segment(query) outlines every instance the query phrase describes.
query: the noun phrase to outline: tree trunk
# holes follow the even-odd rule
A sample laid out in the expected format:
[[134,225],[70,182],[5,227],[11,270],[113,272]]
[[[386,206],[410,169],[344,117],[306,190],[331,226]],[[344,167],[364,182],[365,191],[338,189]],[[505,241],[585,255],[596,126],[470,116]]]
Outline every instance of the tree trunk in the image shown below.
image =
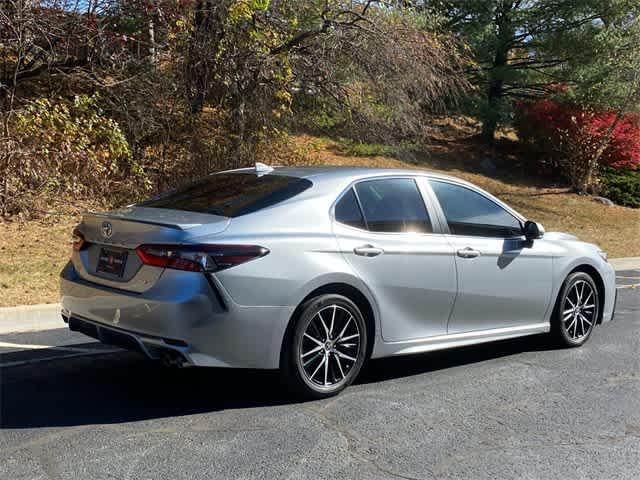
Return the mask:
[[[95,52],[94,38],[91,33],[91,29],[87,23],[86,34],[84,49],[84,60],[89,64],[93,59]],[[97,5],[97,0],[89,0],[87,3],[87,22],[89,22],[95,18],[95,13]]]
[[194,26],[189,45],[186,64],[185,81],[188,101],[192,113],[196,114],[201,112],[209,91],[215,58],[219,48],[220,43],[224,37],[224,26],[232,0],[215,1],[211,0],[199,0],[195,8]]
[[242,168],[244,161],[243,149],[246,139],[246,103],[245,98],[241,90],[236,85],[233,89],[232,98],[232,112],[231,112],[233,128],[233,138],[231,154],[232,168]]
[[[498,78],[489,79],[489,84],[487,100],[488,108],[482,126],[482,138],[489,143],[493,143],[498,123],[499,113],[499,106],[502,96],[503,80]],[[499,65],[496,60],[494,63],[494,69]]]
[[149,15],[148,24],[149,48],[148,47],[149,63],[155,66],[156,60],[156,50],[155,29],[155,25],[154,20],[152,15]]
[[607,129],[604,136],[598,146],[592,157],[588,159],[587,168],[582,183],[578,189],[580,192],[595,191],[597,173],[601,157],[609,146],[615,129],[623,115],[623,109],[618,109],[612,122]]
[[505,2],[496,12],[495,21],[497,30],[496,49],[492,65],[488,72],[487,109],[482,127],[482,137],[489,143],[493,143],[500,115],[501,102],[504,94],[503,87],[504,87],[503,70],[507,65],[510,49],[510,43],[515,33],[509,15],[513,6],[510,2]]
[[7,172],[7,174],[3,175],[0,185],[0,219],[8,215],[8,210],[9,174],[10,171],[11,154],[8,148],[8,138],[0,138],[0,142],[4,142],[0,147],[0,172]]

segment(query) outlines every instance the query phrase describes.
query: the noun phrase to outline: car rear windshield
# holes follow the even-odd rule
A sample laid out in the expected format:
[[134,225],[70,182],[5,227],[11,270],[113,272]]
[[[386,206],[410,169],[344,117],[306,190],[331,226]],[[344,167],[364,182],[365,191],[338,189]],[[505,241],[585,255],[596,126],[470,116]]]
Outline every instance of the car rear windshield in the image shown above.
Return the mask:
[[254,173],[222,173],[208,176],[181,188],[139,204],[138,206],[150,208],[161,208],[219,215],[227,217],[235,217],[251,213],[272,206],[289,199],[312,187],[312,182],[306,179],[281,175],[268,175],[258,176]]

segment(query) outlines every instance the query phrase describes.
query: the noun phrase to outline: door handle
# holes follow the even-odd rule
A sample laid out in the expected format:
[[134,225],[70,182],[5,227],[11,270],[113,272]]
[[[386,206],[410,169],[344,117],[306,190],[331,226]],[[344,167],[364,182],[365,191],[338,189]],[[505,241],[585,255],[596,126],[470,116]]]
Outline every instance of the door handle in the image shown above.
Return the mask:
[[457,250],[457,255],[462,258],[475,258],[481,255],[481,252],[470,247],[465,247],[467,248]]
[[354,254],[367,257],[374,257],[384,253],[383,249],[376,247],[372,245],[366,245],[354,248]]

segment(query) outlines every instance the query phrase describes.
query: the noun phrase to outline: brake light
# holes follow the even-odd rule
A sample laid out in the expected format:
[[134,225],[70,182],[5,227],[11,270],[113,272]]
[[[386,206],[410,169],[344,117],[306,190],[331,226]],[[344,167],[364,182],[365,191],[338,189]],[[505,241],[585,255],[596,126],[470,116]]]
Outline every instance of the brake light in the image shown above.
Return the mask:
[[249,261],[264,256],[269,253],[268,249],[260,246],[248,245],[228,245],[221,244],[217,245],[142,245],[135,250],[143,264],[181,270],[199,272],[213,272],[223,270]]
[[78,227],[73,228],[72,237],[72,247],[74,251],[81,251],[85,244],[85,238],[81,231],[80,231]]

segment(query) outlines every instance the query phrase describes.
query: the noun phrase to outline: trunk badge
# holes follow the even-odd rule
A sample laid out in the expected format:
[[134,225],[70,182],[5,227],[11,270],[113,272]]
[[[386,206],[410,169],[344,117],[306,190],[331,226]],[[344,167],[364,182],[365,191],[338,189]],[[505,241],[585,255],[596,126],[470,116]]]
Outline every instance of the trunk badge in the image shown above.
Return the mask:
[[103,237],[106,238],[111,238],[111,237],[113,233],[113,227],[111,223],[107,221],[104,221],[101,226],[101,232]]

